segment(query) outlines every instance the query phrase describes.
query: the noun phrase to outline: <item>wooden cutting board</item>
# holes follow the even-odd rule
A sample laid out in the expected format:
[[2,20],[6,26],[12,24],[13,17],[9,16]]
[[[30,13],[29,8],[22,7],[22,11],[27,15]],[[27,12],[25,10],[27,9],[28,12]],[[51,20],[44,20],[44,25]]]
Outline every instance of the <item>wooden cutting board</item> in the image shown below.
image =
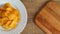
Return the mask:
[[47,33],[45,34],[60,34],[60,5],[58,3],[54,2],[48,2],[42,10],[40,10],[35,19],[36,24],[44,31]]

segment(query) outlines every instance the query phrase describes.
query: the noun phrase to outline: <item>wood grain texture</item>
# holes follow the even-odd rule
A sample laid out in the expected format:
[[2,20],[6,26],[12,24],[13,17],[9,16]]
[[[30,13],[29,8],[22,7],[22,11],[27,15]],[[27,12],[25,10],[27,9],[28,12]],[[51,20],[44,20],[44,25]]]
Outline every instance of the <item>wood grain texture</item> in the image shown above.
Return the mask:
[[40,11],[35,20],[36,24],[43,29],[46,33],[47,34],[60,34],[60,5],[55,2],[51,2],[47,3],[45,7]]

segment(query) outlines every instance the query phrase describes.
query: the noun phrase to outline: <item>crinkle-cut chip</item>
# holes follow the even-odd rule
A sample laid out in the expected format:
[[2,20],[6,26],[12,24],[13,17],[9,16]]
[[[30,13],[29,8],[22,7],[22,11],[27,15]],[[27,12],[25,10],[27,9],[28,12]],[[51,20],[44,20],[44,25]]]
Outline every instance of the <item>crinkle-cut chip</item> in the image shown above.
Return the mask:
[[15,17],[14,20],[15,21],[18,23],[18,17]]
[[6,7],[6,11],[12,11],[13,9],[8,7],[7,9]]
[[5,14],[5,16],[9,16],[7,15],[12,14],[8,11],[6,11]]
[[6,3],[4,6],[5,8],[10,7],[11,7],[10,3]]
[[7,23],[8,19],[9,18],[4,17],[6,18],[2,18],[2,25],[5,25]]
[[12,13],[16,15],[18,14],[18,10],[14,9]]
[[6,8],[1,7],[0,10],[1,12],[6,10],[4,9]]
[[9,26],[4,25],[2,26],[5,30],[9,30]]
[[10,14],[9,16],[8,14],[8,18],[11,20],[13,20],[16,16],[14,14]]
[[15,24],[11,25],[10,26],[11,29],[15,29],[17,25]]
[[9,26],[12,22],[12,20],[11,20],[7,21],[8,22],[4,25]]
[[14,9],[11,5],[10,3],[6,3],[4,7],[6,9],[7,8],[11,8],[13,10]]
[[13,21],[10,26],[10,28],[14,29],[15,27],[16,29],[17,23],[14,21]]

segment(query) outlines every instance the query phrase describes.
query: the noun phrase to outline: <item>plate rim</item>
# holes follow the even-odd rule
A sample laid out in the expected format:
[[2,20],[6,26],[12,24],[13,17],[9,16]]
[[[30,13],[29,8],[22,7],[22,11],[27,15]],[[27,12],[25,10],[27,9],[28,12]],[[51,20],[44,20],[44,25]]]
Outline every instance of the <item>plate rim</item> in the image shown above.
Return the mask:
[[27,10],[25,6],[21,0],[17,0],[21,2],[24,7],[26,11],[25,10],[26,16],[26,23],[23,29],[20,33],[24,30],[27,24],[28,17],[27,12]]

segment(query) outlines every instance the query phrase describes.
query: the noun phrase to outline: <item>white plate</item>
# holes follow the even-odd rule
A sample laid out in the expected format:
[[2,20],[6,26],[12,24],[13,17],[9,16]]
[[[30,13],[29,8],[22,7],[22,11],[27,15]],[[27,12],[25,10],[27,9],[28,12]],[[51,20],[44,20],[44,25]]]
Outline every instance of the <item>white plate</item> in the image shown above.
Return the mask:
[[20,23],[18,25],[16,29],[9,31],[5,31],[1,30],[1,26],[0,29],[0,34],[20,34],[22,32],[26,25],[27,21],[27,14],[26,9],[21,1],[17,0],[0,0],[0,5],[4,4],[8,2],[15,8],[18,9],[21,17],[20,16],[21,20],[20,18]]

